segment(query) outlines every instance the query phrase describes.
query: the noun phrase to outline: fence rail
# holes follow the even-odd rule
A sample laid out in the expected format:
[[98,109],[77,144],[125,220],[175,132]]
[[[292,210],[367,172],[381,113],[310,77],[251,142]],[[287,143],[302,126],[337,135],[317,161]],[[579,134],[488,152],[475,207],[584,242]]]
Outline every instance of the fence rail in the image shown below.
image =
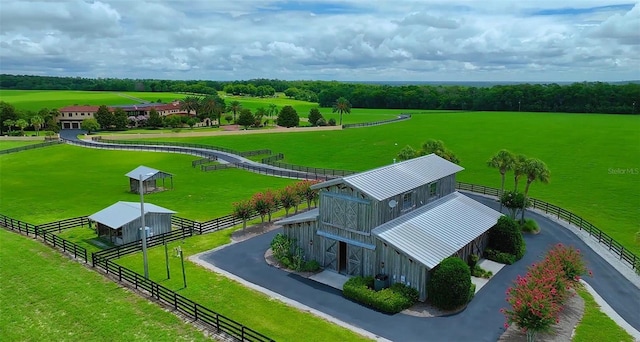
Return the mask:
[[39,232],[52,232],[54,231],[61,232],[62,230],[79,227],[84,227],[85,225],[89,226],[90,222],[87,216],[82,216],[43,224],[37,226]]
[[213,157],[209,157],[195,160],[196,161],[192,161],[192,167],[194,168],[197,166],[204,164],[210,163],[218,160],[216,156],[211,156]]
[[313,174],[317,176],[312,179],[329,178],[330,177],[318,177],[321,176],[329,176],[332,178],[345,176],[356,173],[354,171],[331,169],[310,167],[278,162],[284,158],[284,154],[280,153],[279,154],[268,157],[261,159],[261,163],[271,165],[280,168],[290,170],[303,172]]
[[394,122],[407,120],[411,118],[411,114],[402,114],[397,117],[393,119],[377,121],[373,122],[358,123],[352,124],[347,124],[343,125],[343,129],[348,128],[356,128],[374,126],[390,123]]
[[232,168],[236,165],[229,163],[225,164],[205,165],[201,165],[201,171],[207,172],[212,171],[227,169],[230,168]]
[[[246,163],[234,163],[234,166],[237,168],[255,172],[256,173],[274,176],[289,178],[312,180],[326,180],[334,177],[330,175],[318,173],[307,172],[300,170],[292,170],[282,167],[282,169],[276,169],[264,166],[254,164]],[[310,170],[313,168],[309,168]]]
[[0,155],[14,153],[22,151],[40,148],[49,146],[56,145],[63,143],[63,141],[59,140],[50,140],[52,141],[47,141],[42,143],[32,144],[18,147],[2,150],[0,150]]
[[[569,211],[544,201],[530,197],[531,207],[545,212],[565,221],[575,226],[580,230],[586,231],[590,237],[595,239],[601,244],[605,246],[622,261],[633,269],[637,268],[640,261],[640,257],[628,250],[621,244],[604,232],[583,218]],[[501,193],[499,189],[474,184],[457,182],[456,188],[460,190],[469,191],[497,197]]]
[[[261,333],[195,302],[135,272],[99,255],[100,251],[90,255],[93,267],[100,267],[104,272],[118,278],[119,282],[127,283],[134,288],[144,290],[148,296],[157,300],[195,321],[206,324],[212,330],[229,335],[240,341],[259,342],[273,342],[274,340]],[[81,221],[87,217],[81,217],[49,223],[40,226],[50,227],[50,230],[39,230],[37,226],[0,214],[0,225],[11,230],[16,230],[27,235],[32,234],[36,237],[38,233],[43,242],[52,245],[56,248],[76,258],[89,262],[89,256],[86,249],[72,242],[60,237],[53,232],[59,222],[74,222]],[[173,236],[180,238],[180,233],[190,232],[188,236],[192,236],[192,230],[181,229],[173,232],[172,236],[165,236],[166,239],[178,239]],[[154,239],[160,236],[155,236],[150,239],[150,246],[161,244],[163,239]],[[183,218],[182,223],[187,221]]]
[[190,143],[176,142],[150,141],[144,140],[125,140],[105,139],[102,137],[93,137],[92,140],[97,142],[101,142],[107,144],[130,145],[162,146],[169,147],[195,148],[207,150],[223,152],[238,155],[243,157],[256,155],[271,154],[271,150],[267,149],[246,151],[239,151],[223,147],[215,146],[211,145]]

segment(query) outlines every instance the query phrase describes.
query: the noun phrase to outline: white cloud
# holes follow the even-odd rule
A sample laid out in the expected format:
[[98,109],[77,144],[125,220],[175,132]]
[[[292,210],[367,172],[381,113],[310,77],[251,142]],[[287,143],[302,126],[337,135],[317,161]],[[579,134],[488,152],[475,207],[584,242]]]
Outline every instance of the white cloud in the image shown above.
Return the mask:
[[245,79],[259,77],[293,79],[388,80],[458,80],[563,81],[640,79],[640,5],[622,6],[611,0],[575,0],[570,3],[547,0],[512,1],[508,0],[386,1],[346,0],[328,4],[318,1],[163,1],[13,1],[3,0],[0,13],[1,72],[99,77],[136,77],[190,79]]

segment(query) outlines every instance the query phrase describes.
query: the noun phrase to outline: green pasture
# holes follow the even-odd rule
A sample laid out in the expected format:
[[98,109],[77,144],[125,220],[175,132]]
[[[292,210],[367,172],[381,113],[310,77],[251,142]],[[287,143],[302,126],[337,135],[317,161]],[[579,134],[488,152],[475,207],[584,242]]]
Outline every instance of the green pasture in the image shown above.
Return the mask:
[[77,262],[69,259],[57,251],[35,240],[0,229],[0,239],[2,246],[0,250],[0,302],[2,306],[0,317],[0,336],[5,341],[208,341],[203,333],[157,305],[123,288]]
[[[285,153],[285,162],[300,165],[361,171],[392,163],[398,151],[408,144],[418,149],[425,140],[432,138],[441,140],[458,155],[465,170],[458,174],[457,180],[500,188],[500,177],[498,171],[487,167],[486,162],[494,153],[503,148],[545,161],[551,171],[551,183],[545,184],[533,183],[530,190],[531,196],[565,208],[581,216],[609,234],[635,253],[640,255],[640,242],[634,238],[640,222],[640,182],[639,165],[640,147],[640,118],[632,116],[581,114],[488,112],[468,112],[464,113],[416,113],[411,120],[378,126],[337,131],[323,131],[265,135],[222,136],[155,139],[208,144],[242,150],[269,148],[275,153]],[[512,173],[507,176],[506,189],[513,189]],[[520,189],[526,184],[521,180]]]
[[[151,279],[201,304],[257,330],[278,341],[297,341],[302,339],[306,341],[365,341],[366,339],[344,328],[289,306],[216,273],[185,260],[185,269],[188,288],[184,288],[181,270],[180,259],[173,255],[173,248],[180,246],[183,251],[185,259],[189,256],[229,243],[233,229],[228,229],[223,231],[192,237],[182,241],[168,243],[171,279],[167,279],[164,247],[160,246],[148,249],[149,273]],[[142,254],[136,253],[114,261],[139,273],[143,272]]]
[[633,341],[633,337],[630,335],[608,316],[601,311],[599,306],[595,301],[590,293],[584,287],[577,290],[578,295],[585,301],[585,310],[582,318],[575,330],[575,334],[572,340],[574,342],[607,341],[612,341],[629,342]]
[[4,150],[30,145],[42,143],[44,142],[44,136],[42,140],[0,140],[0,150]]
[[43,108],[47,108],[52,109],[75,105],[119,105],[134,104],[142,102],[129,97],[137,98],[142,100],[154,102],[160,99],[165,103],[177,99],[182,99],[187,95],[175,93],[128,92],[111,92],[89,91],[62,91],[40,90],[0,90],[0,101],[4,101],[13,104],[19,110],[28,110],[37,111]]
[[[173,174],[174,189],[166,191],[145,195],[145,201],[177,211],[177,215],[198,220],[206,220],[229,214],[232,210],[232,203],[250,197],[256,192],[268,189],[280,189],[295,180],[272,177],[234,169],[205,172],[191,166],[191,162],[199,157],[177,154],[89,149],[69,145],[58,145],[0,156],[0,205],[2,214],[36,224],[94,213],[118,201],[139,201],[139,196],[129,192],[129,181],[125,174],[141,164]],[[171,182],[167,179],[165,184],[168,188]]]

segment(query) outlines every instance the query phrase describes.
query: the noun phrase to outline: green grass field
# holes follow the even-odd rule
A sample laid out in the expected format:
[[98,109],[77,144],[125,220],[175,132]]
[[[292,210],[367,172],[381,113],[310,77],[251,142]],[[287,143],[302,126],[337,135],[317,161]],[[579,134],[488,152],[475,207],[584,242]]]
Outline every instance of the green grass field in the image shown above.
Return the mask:
[[18,140],[0,140],[0,150],[12,149],[13,148],[19,147],[36,144],[43,143],[44,141],[44,136],[42,140],[28,140],[24,141]]
[[[251,290],[236,282],[185,260],[185,269],[187,281],[187,288],[183,287],[180,259],[170,255],[170,267],[171,279],[167,280],[166,273],[164,247],[160,246],[148,249],[149,265],[149,274],[151,279],[207,307],[211,308],[271,337],[278,341],[361,341],[366,339],[348,330],[291,307],[256,291]],[[193,237],[181,242],[173,242],[168,245],[170,254],[177,245],[182,248],[185,258],[230,242],[230,238],[233,228],[222,231]],[[137,272],[143,272],[141,254],[137,253],[114,261]]]
[[205,341],[209,340],[194,327],[181,321],[178,317],[145,299],[120,287],[115,283],[35,240],[0,229],[0,240],[2,244],[0,251],[0,302],[2,306],[0,317],[0,335],[3,341]]
[[119,105],[140,103],[140,102],[127,97],[128,96],[154,102],[160,99],[165,103],[177,99],[183,99],[186,95],[182,94],[170,93],[132,92],[106,92],[84,91],[60,91],[38,90],[0,90],[0,101],[4,101],[13,104],[18,110],[28,110],[37,111],[43,108],[47,108],[51,109],[74,105]]
[[[190,165],[197,157],[179,154],[98,150],[66,145],[58,145],[0,156],[0,205],[2,214],[36,224],[83,215],[90,215],[118,201],[139,201],[139,196],[129,192],[129,181],[125,174],[141,164],[173,174],[174,189],[146,195],[145,201],[177,211],[179,216],[200,220],[206,220],[229,214],[235,201],[249,198],[256,192],[269,188],[279,189],[295,181],[288,179],[271,177],[234,169],[204,172]],[[165,186],[171,185],[167,178]]]
[[585,311],[579,325],[576,327],[575,334],[572,340],[574,342],[609,341],[632,342],[634,338],[619,326],[610,318],[600,310],[600,308],[591,295],[586,289],[581,288],[577,290],[579,296],[581,296],[585,302]]
[[[490,156],[503,148],[545,161],[551,171],[551,183],[546,185],[537,183],[531,185],[530,195],[570,210],[588,220],[640,255],[640,242],[634,238],[640,222],[638,158],[640,151],[640,117],[586,114],[477,112],[473,113],[443,113],[415,114],[412,120],[379,126],[338,131],[308,132],[286,134],[160,139],[208,144],[243,150],[269,148],[275,153],[283,152],[287,158],[283,162],[309,166],[361,171],[391,163],[400,149],[408,144],[417,149],[428,138],[440,139],[458,155],[465,170],[458,174],[458,180],[495,187],[500,187],[499,171],[484,166]],[[507,176],[506,189],[513,189],[512,176]],[[616,174],[618,168],[633,171],[622,174]],[[522,181],[519,189],[525,189]]]

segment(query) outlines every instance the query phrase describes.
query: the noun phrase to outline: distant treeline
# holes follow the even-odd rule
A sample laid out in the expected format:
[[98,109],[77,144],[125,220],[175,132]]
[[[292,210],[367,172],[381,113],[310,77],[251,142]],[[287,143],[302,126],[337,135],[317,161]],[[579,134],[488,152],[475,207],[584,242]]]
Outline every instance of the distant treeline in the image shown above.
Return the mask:
[[101,79],[14,75],[2,74],[0,78],[0,89],[43,90],[127,91],[172,92],[211,94],[224,90],[237,95],[270,96],[275,92],[283,92],[289,97],[318,103],[322,107],[331,107],[339,97],[345,97],[356,108],[409,109],[441,110],[563,112],[592,113],[638,114],[640,105],[640,83],[616,84],[597,82],[585,82],[566,85],[553,84],[515,84],[480,87],[452,85],[410,85],[394,86],[390,85],[350,83],[331,81],[291,81],[264,79],[255,79],[244,81],[183,81],[140,79]]

